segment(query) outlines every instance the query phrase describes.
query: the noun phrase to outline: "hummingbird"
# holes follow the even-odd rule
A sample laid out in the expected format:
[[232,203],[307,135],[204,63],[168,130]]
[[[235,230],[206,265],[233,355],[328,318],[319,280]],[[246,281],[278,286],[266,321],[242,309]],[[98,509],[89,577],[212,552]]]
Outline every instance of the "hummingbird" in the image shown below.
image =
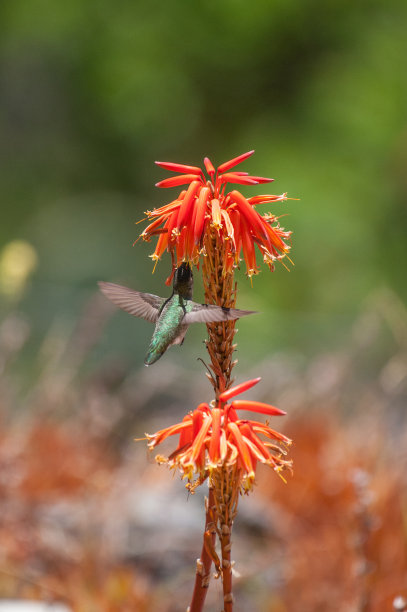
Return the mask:
[[123,286],[107,282],[98,282],[99,287],[102,293],[117,306],[134,316],[142,318],[155,324],[155,329],[144,362],[147,367],[156,362],[170,346],[182,344],[189,325],[193,323],[208,323],[234,320],[247,315],[256,314],[256,311],[250,311],[205,304],[196,303],[192,301],[193,285],[193,274],[189,263],[184,262],[175,270],[172,294],[167,298],[162,298],[153,294],[138,292]]

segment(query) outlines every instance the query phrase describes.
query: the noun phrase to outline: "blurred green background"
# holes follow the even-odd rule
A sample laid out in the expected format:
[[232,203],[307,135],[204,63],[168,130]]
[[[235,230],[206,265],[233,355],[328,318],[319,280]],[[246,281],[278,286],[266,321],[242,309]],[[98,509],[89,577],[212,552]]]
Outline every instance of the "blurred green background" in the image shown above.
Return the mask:
[[[181,2],[112,1],[55,3],[48,0],[15,0],[0,7],[1,57],[0,140],[1,227],[3,312],[16,306],[27,315],[32,328],[29,345],[34,355],[46,330],[58,319],[72,326],[99,279],[121,281],[133,287],[162,294],[168,290],[162,285],[171,264],[165,257],[152,277],[152,244],[132,244],[142,226],[135,226],[143,211],[167,202],[176,191],[154,189],[154,183],[168,175],[153,165],[154,159],[200,164],[206,154],[217,164],[253,148],[257,154],[245,163],[243,170],[276,178],[269,191],[300,199],[271,207],[276,214],[287,214],[282,225],[294,231],[292,257],[296,265],[289,274],[281,265],[273,275],[264,268],[253,287],[241,272],[239,306],[259,309],[264,314],[240,325],[240,358],[243,368],[273,352],[290,349],[306,355],[346,344],[347,333],[368,301],[384,288],[405,299],[407,156],[407,6],[404,0],[341,2],[260,0],[249,3],[238,0]],[[97,361],[110,351],[118,351],[133,367],[141,364],[151,330],[149,325],[117,313],[94,348],[92,356]],[[205,331],[193,329],[181,351],[173,348],[172,358],[187,368]],[[12,241],[24,240],[33,248],[13,256],[7,249]],[[247,196],[266,191],[257,187],[241,189]],[[203,299],[198,280],[195,298]]]

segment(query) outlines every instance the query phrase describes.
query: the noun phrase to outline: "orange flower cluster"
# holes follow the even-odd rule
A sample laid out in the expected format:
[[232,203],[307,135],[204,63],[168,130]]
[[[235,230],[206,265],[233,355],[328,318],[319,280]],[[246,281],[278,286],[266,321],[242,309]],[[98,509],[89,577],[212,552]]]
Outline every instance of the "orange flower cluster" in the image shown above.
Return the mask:
[[[246,492],[253,486],[257,462],[269,465],[278,473],[287,468],[291,469],[291,461],[283,458],[287,452],[285,448],[291,444],[291,440],[282,434],[272,429],[265,423],[239,418],[236,411],[243,410],[274,416],[283,415],[287,413],[271,405],[256,401],[234,400],[229,404],[230,399],[259,383],[260,377],[241,384],[222,393],[216,406],[211,408],[208,404],[202,403],[192,412],[186,415],[181,422],[161,430],[152,435],[146,434],[149,441],[148,448],[153,449],[169,437],[179,433],[179,442],[175,451],[167,458],[160,456],[156,458],[158,462],[167,464],[173,468],[179,468],[183,475],[191,483],[195,478],[199,485],[216,468],[236,465],[240,475],[240,485]],[[275,442],[264,441],[259,435],[264,437]]]
[[218,166],[217,171],[208,157],[203,160],[209,180],[200,167],[167,162],[156,162],[161,168],[182,174],[160,181],[156,186],[165,188],[183,185],[189,185],[175,200],[162,207],[146,212],[147,217],[151,222],[141,234],[141,238],[148,242],[153,236],[158,235],[158,241],[152,258],[156,263],[167,249],[173,257],[173,267],[177,267],[185,260],[197,265],[201,254],[205,255],[205,236],[212,230],[216,231],[225,248],[224,273],[230,272],[234,267],[239,265],[242,250],[249,278],[258,272],[255,249],[256,243],[266,265],[273,269],[275,261],[283,258],[288,252],[290,248],[284,240],[288,239],[291,233],[280,227],[275,216],[271,214],[259,215],[254,206],[266,203],[286,200],[288,195],[262,195],[246,198],[237,190],[226,191],[226,184],[253,185],[271,182],[273,179],[256,176],[250,176],[247,172],[229,171],[254,153],[250,151]]

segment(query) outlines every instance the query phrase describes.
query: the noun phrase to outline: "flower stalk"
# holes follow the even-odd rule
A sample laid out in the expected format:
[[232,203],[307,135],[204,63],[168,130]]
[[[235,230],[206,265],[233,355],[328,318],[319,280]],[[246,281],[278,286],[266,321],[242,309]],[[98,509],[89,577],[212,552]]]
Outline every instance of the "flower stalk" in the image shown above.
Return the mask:
[[[204,287],[205,303],[218,305],[222,307],[231,308],[235,307],[236,301],[236,286],[232,273],[224,273],[225,249],[218,235],[212,231],[205,239],[205,251],[206,255],[203,260],[202,270]],[[213,374],[210,379],[214,389],[216,401],[219,394],[228,389],[231,383],[231,375],[233,367],[237,362],[232,360],[233,352],[236,347],[233,341],[236,332],[235,327],[236,320],[224,322],[207,324],[208,334],[206,345],[211,361],[211,367]]]
[[231,538],[233,522],[237,514],[237,509],[240,489],[239,484],[239,475],[236,465],[216,470],[212,475],[212,484],[214,492],[217,518],[219,530],[219,537],[221,549],[222,567],[223,599],[225,612],[232,612],[233,606],[232,581],[232,570],[233,564],[231,558]]
[[[290,439],[269,427],[268,423],[240,418],[239,412],[243,410],[273,417],[286,413],[268,404],[234,398],[259,382],[259,377],[232,388],[232,371],[237,361],[233,360],[235,328],[235,321],[207,323],[208,335],[206,346],[210,360],[208,375],[216,397],[211,404],[200,404],[179,423],[147,436],[151,450],[168,437],[179,436],[178,446],[168,457],[156,456],[157,461],[179,471],[187,481],[187,488],[192,492],[206,480],[209,490],[201,555],[197,562],[196,578],[189,612],[202,612],[209,584],[212,562],[223,584],[223,612],[233,612],[231,538],[234,519],[237,514],[239,495],[253,489],[258,462],[268,465],[278,473],[285,469],[291,470],[291,461],[286,459],[286,449],[291,443]],[[267,183],[273,180],[232,169],[254,153],[250,151],[215,168],[208,158],[204,159],[205,172],[199,167],[169,162],[155,162],[162,168],[179,174],[156,183],[159,188],[185,186],[176,199],[161,207],[146,213],[149,225],[141,234],[142,239],[148,241],[155,236],[159,237],[152,258],[156,264],[166,250],[171,254],[172,271],[166,283],[171,282],[175,270],[183,261],[201,267],[206,304],[213,304],[226,309],[236,307],[237,285],[234,279],[234,271],[239,266],[242,253],[249,279],[259,272],[255,252],[260,253],[264,263],[273,271],[275,263],[288,255],[290,233],[281,228],[276,217],[270,213],[260,215],[255,208],[259,205],[287,200],[287,196],[262,195],[246,198],[238,190],[227,191],[226,184],[251,185]],[[220,556],[215,548],[219,541]]]
[[206,510],[204,535],[202,549],[200,557],[196,563],[196,572],[195,581],[191,604],[188,609],[188,612],[200,612],[203,608],[208,588],[209,588],[212,563],[215,561],[218,566],[218,572],[220,569],[219,558],[217,557],[215,549],[216,535],[216,526],[214,518],[214,489],[210,488],[208,497],[205,501]]

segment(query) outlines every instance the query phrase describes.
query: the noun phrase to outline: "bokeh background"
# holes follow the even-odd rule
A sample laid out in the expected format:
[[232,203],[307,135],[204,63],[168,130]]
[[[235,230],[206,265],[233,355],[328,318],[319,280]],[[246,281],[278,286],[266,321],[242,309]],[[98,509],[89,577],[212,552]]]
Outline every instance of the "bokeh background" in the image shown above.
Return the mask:
[[[96,291],[97,280],[109,280],[165,296],[170,262],[164,257],[152,276],[152,244],[134,243],[144,211],[167,202],[172,194],[153,185],[167,174],[153,165],[155,159],[200,165],[206,154],[217,164],[253,148],[257,151],[242,169],[276,179],[269,191],[297,198],[271,208],[293,232],[292,267],[263,272],[251,283],[239,272],[239,307],[260,310],[262,314],[239,323],[237,381],[261,374],[263,381],[251,395],[289,411],[280,428],[294,439],[295,474],[286,486],[274,475],[261,470],[254,495],[242,501],[235,534],[236,611],[292,612],[390,610],[396,596],[407,596],[406,518],[406,425],[404,413],[407,383],[406,251],[407,139],[407,6],[404,0],[342,2],[259,0],[145,2],[14,0],[0,6],[0,173],[2,220],[0,227],[0,424],[0,596],[66,601],[76,611],[184,611],[191,593],[195,561],[201,546],[203,491],[188,499],[182,483],[157,465],[134,438],[163,427],[212,395],[198,357],[205,359],[205,327],[191,329],[182,348],[175,347],[151,369],[141,365],[152,330],[148,324],[117,312]],[[215,580],[208,595],[208,610],[221,608],[220,585]],[[265,192],[263,187],[241,188],[246,195]],[[195,299],[202,300],[202,286],[196,277]]]

